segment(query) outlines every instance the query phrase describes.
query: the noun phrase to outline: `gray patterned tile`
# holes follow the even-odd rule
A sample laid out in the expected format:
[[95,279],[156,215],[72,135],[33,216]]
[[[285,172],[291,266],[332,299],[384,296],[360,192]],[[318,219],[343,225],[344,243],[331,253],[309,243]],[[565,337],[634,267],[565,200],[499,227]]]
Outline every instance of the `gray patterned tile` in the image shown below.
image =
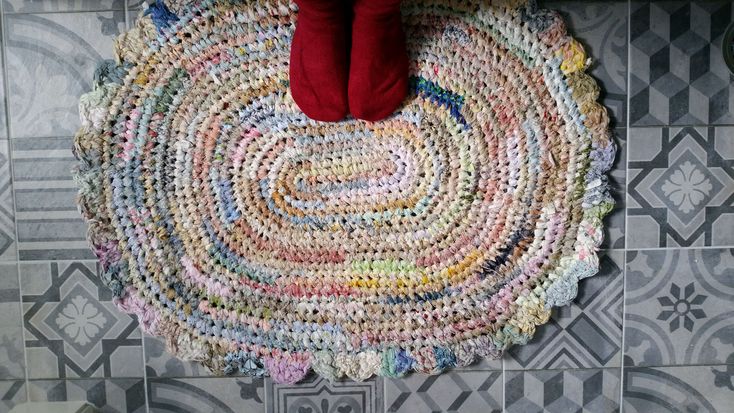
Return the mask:
[[617,1],[613,2],[562,1],[560,2],[544,2],[543,7],[554,9],[562,13],[572,35],[584,44],[588,53],[594,60],[591,73],[600,83],[602,89],[603,103],[609,108],[613,126],[622,126],[626,125],[627,79],[627,58],[628,54],[627,29],[628,6],[626,2]]
[[87,11],[110,10],[123,10],[125,5],[125,0],[3,0],[3,5],[5,13],[27,13],[50,12]]
[[16,260],[17,253],[16,249],[15,218],[13,202],[13,189],[11,177],[11,159],[9,153],[9,141],[0,139],[0,261]]
[[144,334],[143,339],[144,350],[145,356],[146,372],[147,377],[210,377],[213,375],[200,363],[181,360],[171,355],[166,349],[165,343],[162,338]]
[[626,243],[628,248],[672,247],[683,246],[725,246],[734,245],[734,189],[734,128],[730,127],[673,127],[669,128],[630,128],[628,139],[628,159],[629,177],[627,203],[628,230]]
[[42,14],[11,14],[6,17],[7,67],[9,83],[8,88],[10,111],[11,138],[73,136],[80,123],[77,108],[79,95],[92,89],[92,76],[97,64],[104,59],[113,57],[113,37],[125,28],[124,10],[101,12]]
[[628,252],[627,261],[625,331],[625,365],[642,366],[659,366],[685,364],[721,364],[726,362],[734,352],[734,307],[734,249],[691,249],[687,250],[659,250]]
[[585,413],[610,413],[619,411],[620,377],[620,369],[591,369],[587,370],[550,370],[528,371],[510,371],[506,373],[505,392],[505,411],[509,413],[574,412]]
[[624,376],[623,409],[625,413],[722,413],[732,411],[732,405],[734,401],[734,385],[732,381],[734,377],[734,365],[724,366],[699,366],[648,368],[625,368]]
[[26,354],[28,359],[28,377],[32,379],[108,377],[142,377],[144,372],[140,331],[134,318],[119,311],[113,302],[111,293],[98,279],[95,262],[77,262],[23,263],[20,267]]
[[266,380],[267,413],[289,413],[293,412],[304,413],[338,412],[361,413],[383,413],[383,379],[379,377],[361,382],[354,382],[349,380],[337,381],[332,383],[325,379],[314,374],[312,374],[303,381],[295,385],[274,384],[270,379]]
[[723,60],[721,47],[724,31],[734,15],[731,1],[633,1],[631,6],[630,67],[630,126],[653,125],[691,125],[732,123],[734,119],[734,77],[728,70]]
[[621,351],[624,251],[611,250],[600,257],[601,267],[599,274],[582,280],[579,284],[579,294],[571,305],[553,309],[553,314],[549,323],[537,328],[535,336],[527,345],[512,347],[505,355],[505,368],[510,370],[609,367],[619,366],[621,362]]
[[189,378],[183,379],[161,378],[148,379],[148,393],[149,413],[155,413],[174,412],[179,413],[189,412],[206,413],[233,413],[237,412],[258,413],[264,412],[264,391],[262,379],[240,378]]
[[121,378],[119,379],[88,379],[66,380],[32,380],[28,382],[30,400],[35,402],[74,401],[86,401],[95,406],[102,412],[109,413],[142,413],[146,412],[144,388],[145,384],[143,378]]
[[20,309],[20,298],[17,265],[14,261],[7,263],[0,263],[0,314],[4,315],[0,319],[0,380],[15,379],[25,379],[25,358],[23,346],[22,325],[22,319]]
[[439,375],[430,376],[416,373],[401,379],[385,379],[385,391],[386,409],[387,413],[442,412],[480,412],[493,413],[502,411],[502,371],[449,371]]
[[13,141],[13,168],[19,255],[21,261],[62,259],[67,260],[90,259],[94,258],[86,240],[87,228],[80,215],[75,201],[78,189],[71,176],[71,169],[77,164],[71,151],[72,139],[67,137],[47,137],[39,138],[18,139]]
[[25,382],[24,380],[2,380],[0,383],[0,413],[5,413],[10,411],[14,407],[19,404],[27,401]]

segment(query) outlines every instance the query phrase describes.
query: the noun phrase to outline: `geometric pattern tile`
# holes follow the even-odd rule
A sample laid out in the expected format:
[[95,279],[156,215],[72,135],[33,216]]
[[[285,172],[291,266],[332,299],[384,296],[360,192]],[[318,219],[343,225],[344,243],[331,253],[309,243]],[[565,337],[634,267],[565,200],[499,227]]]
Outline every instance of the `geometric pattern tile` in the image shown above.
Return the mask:
[[13,194],[11,178],[11,165],[9,153],[9,141],[0,139],[0,261],[16,260],[16,241],[13,201]]
[[[264,413],[264,398],[263,379],[241,378],[229,378],[191,378],[183,379],[159,378],[147,379],[147,393],[150,413],[188,412],[219,413]],[[292,410],[293,413],[309,413],[304,410]],[[347,412],[343,410],[324,410],[325,412]],[[321,413],[315,410],[311,413]]]
[[20,301],[17,266],[16,262],[0,262],[0,313],[3,317],[0,317],[0,380],[25,379],[25,359],[22,334],[22,319],[20,309]]
[[197,362],[185,361],[171,355],[166,349],[165,342],[160,338],[144,334],[143,337],[146,371],[146,377],[211,377],[212,373],[207,370],[202,364]]
[[721,47],[723,35],[733,16],[734,8],[731,1],[668,1],[664,2],[646,1],[632,1],[630,22],[631,27],[630,48],[630,126],[657,125],[691,125],[734,123],[734,77],[724,63]]
[[601,257],[601,269],[598,275],[580,281],[578,295],[570,305],[554,309],[549,323],[538,328],[534,337],[527,345],[511,347],[505,358],[505,368],[511,370],[584,368],[601,367],[615,367],[620,365],[621,355],[624,251],[610,250]]
[[0,412],[7,412],[17,405],[27,401],[27,396],[25,382],[24,380],[2,380],[0,383]]
[[624,368],[623,411],[627,413],[687,413],[691,412],[704,413],[723,413],[733,411],[732,406],[734,402],[734,364],[719,366],[699,366],[644,368]]
[[117,377],[143,377],[143,360],[140,331],[135,318],[118,310],[113,302],[110,290],[102,284],[97,275],[97,266],[95,262],[52,262],[48,263],[22,263],[20,267],[26,354],[28,358],[28,377],[32,379],[60,378]]
[[20,261],[39,260],[74,260],[94,258],[86,240],[87,227],[81,218],[75,201],[78,190],[71,176],[71,170],[76,161],[71,152],[72,139],[67,137],[17,139],[13,141],[13,168]]
[[502,371],[451,371],[440,375],[429,376],[421,374],[413,374],[401,379],[385,379],[386,412],[390,413],[438,412],[478,412],[493,413],[502,411]]
[[628,55],[627,26],[628,6],[626,2],[617,1],[613,2],[569,1],[554,2],[546,2],[544,6],[561,12],[574,37],[585,45],[588,54],[593,57],[593,61],[590,74],[598,81],[601,88],[602,103],[609,108],[612,126],[620,127],[626,125],[627,85],[627,59]]
[[627,251],[625,335],[625,366],[653,366],[730,363],[730,356],[734,355],[734,264],[734,249],[686,249],[680,250]]
[[693,246],[725,246],[734,245],[734,155],[734,127],[668,127],[662,128],[630,128],[628,139],[628,175],[627,217],[628,223],[627,248],[643,248]]
[[32,380],[28,381],[30,401],[38,402],[86,401],[98,408],[101,412],[118,413],[146,413],[145,396],[145,385],[143,379],[136,378],[134,379],[88,379],[66,380]]
[[[10,14],[4,19],[7,49],[6,54],[7,61],[9,106],[11,139],[46,137],[72,136],[80,124],[77,106],[79,96],[92,88],[92,76],[97,65],[104,59],[113,59],[113,38],[125,28],[125,10],[75,13],[25,14]],[[99,2],[83,0],[84,3],[93,4]],[[59,3],[55,1],[42,2],[32,3]]]
[[619,411],[620,380],[620,369],[557,370],[523,371],[510,371],[506,373],[505,396],[505,411],[509,413],[550,412],[609,413]]
[[122,10],[125,6],[125,0],[29,0],[4,0],[4,13],[26,13],[49,12],[89,11],[94,10]]
[[312,373],[303,381],[295,385],[281,384],[274,384],[271,379],[266,379],[266,385],[267,413],[319,413],[323,412],[332,413],[383,413],[383,378],[378,376],[362,382],[354,382],[350,380],[345,380],[330,382],[326,379]]

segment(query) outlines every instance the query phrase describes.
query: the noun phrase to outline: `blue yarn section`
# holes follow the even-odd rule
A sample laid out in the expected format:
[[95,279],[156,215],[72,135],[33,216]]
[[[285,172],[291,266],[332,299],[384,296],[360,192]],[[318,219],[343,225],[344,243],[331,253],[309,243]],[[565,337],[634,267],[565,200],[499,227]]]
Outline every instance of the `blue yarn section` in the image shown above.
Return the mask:
[[169,28],[171,22],[175,22],[179,20],[178,16],[170,11],[163,1],[159,0],[156,0],[154,4],[150,5],[148,9],[144,13],[145,16],[150,15],[152,20],[160,32],[164,28]]
[[443,88],[436,83],[422,77],[412,76],[410,79],[410,86],[418,95],[427,99],[439,106],[446,107],[449,111],[451,116],[460,124],[466,128],[470,127],[461,112],[464,102],[464,98],[460,95]]

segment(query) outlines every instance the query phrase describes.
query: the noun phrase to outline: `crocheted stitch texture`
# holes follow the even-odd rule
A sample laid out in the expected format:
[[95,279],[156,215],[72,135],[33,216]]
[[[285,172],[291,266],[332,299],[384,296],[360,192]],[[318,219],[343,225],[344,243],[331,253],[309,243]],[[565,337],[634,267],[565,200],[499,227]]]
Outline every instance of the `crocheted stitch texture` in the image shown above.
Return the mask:
[[411,93],[401,110],[383,122],[312,122],[300,112],[289,94],[288,61],[297,8],[286,0],[155,2],[116,43],[117,62],[106,62],[96,73],[94,90],[80,98],[82,124],[75,141],[80,210],[89,224],[89,240],[100,261],[101,275],[122,310],[136,315],[144,331],[164,337],[171,352],[182,358],[200,361],[216,372],[271,376],[277,382],[294,383],[313,370],[330,379],[346,376],[359,381],[374,375],[399,376],[412,370],[431,373],[472,363],[477,357],[497,357],[512,344],[525,343],[550,316],[551,307],[566,304],[576,296],[578,280],[596,273],[603,217],[613,207],[605,176],[615,153],[605,108],[597,103],[599,88],[585,72],[589,62],[580,44],[567,35],[563,21],[554,12],[487,1],[415,0],[402,4],[411,63]]

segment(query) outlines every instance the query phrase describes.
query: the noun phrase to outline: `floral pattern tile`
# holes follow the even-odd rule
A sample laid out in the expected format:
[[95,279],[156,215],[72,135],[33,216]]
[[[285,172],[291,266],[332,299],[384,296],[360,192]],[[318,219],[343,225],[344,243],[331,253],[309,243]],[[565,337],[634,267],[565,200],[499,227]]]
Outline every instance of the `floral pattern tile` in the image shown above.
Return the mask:
[[628,161],[629,177],[627,203],[627,219],[628,223],[627,248],[636,248],[694,246],[725,246],[734,245],[734,233],[731,229],[734,225],[734,128],[730,127],[668,127],[662,128],[633,128],[629,130],[628,145]]
[[405,378],[385,380],[385,399],[386,413],[439,412],[475,412],[498,413],[502,411],[502,371],[451,371],[443,374],[430,376],[416,373]]
[[623,396],[623,411],[627,413],[719,413],[731,411],[734,400],[734,364],[719,366],[697,366],[675,367],[645,368],[625,368]]
[[39,402],[85,401],[106,413],[145,413],[146,409],[144,380],[140,378],[121,378],[119,379],[88,379],[66,380],[32,380],[28,383],[30,401]]
[[578,295],[569,306],[554,308],[550,322],[537,328],[535,336],[527,345],[511,347],[505,357],[505,370],[607,367],[620,366],[621,360],[622,313],[623,287],[624,251],[612,250],[601,255],[601,272],[593,277],[584,279],[580,282]]
[[239,378],[187,378],[183,379],[161,378],[148,379],[147,392],[150,413],[181,413],[185,412],[208,413],[237,413],[241,412],[254,413],[264,413],[264,396],[263,379]]
[[143,377],[143,362],[140,332],[135,318],[120,312],[113,303],[110,290],[102,285],[97,275],[96,262],[51,262],[47,263],[24,263],[20,266],[24,326],[25,330],[25,344],[28,361],[28,377],[32,379],[51,378],[126,377]]
[[683,250],[652,250],[627,253],[625,336],[625,365],[636,366],[658,366],[687,364],[720,364],[734,362],[734,288],[734,249],[687,249]]
[[373,378],[360,383],[347,380],[331,382],[314,374],[312,374],[303,381],[295,385],[277,384],[268,379],[266,383],[267,413],[320,413],[324,412],[349,413],[383,413],[383,378]]

